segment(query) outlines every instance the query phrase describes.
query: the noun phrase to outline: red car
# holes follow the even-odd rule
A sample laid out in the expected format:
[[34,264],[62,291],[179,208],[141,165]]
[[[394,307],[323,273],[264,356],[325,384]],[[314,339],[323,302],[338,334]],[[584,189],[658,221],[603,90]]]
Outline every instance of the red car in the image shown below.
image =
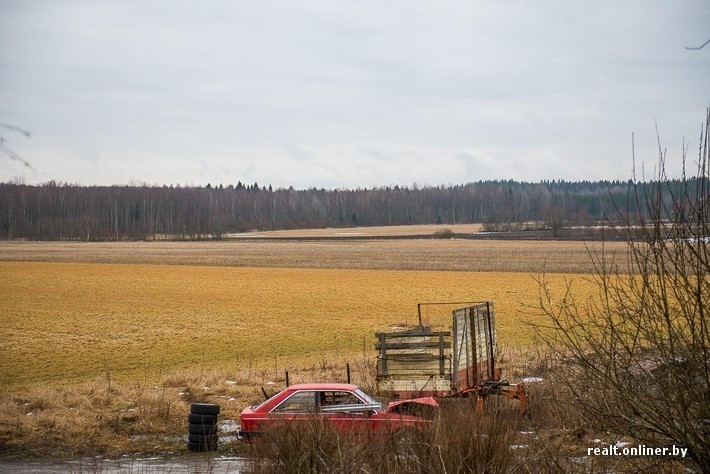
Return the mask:
[[315,418],[329,421],[340,432],[353,432],[357,433],[376,432],[392,433],[405,428],[423,429],[431,423],[432,415],[438,406],[438,402],[432,397],[396,401],[384,406],[355,385],[342,383],[310,383],[292,385],[258,405],[245,408],[241,414],[241,424],[239,435],[241,439],[248,439],[263,432],[271,426],[291,420]]

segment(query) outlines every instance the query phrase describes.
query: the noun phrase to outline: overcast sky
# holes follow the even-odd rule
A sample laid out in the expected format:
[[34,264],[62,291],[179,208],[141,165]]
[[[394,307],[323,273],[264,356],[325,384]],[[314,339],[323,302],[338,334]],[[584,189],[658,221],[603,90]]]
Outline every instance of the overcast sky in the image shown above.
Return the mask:
[[194,1],[0,0],[0,123],[31,131],[30,139],[12,128],[0,127],[5,146],[18,155],[0,154],[0,181],[20,180],[32,184],[56,181],[87,185],[135,183],[189,185],[252,183],[294,188],[350,188],[395,185],[445,185],[492,179],[511,179],[524,181],[630,179],[632,170],[632,137],[634,133],[637,162],[651,175],[658,156],[656,128],[668,153],[669,174],[678,174],[684,138],[691,158],[697,157],[698,139],[710,97],[710,45],[700,50],[686,50],[710,40],[710,0],[544,0],[390,1],[386,0],[266,1],[210,0]]

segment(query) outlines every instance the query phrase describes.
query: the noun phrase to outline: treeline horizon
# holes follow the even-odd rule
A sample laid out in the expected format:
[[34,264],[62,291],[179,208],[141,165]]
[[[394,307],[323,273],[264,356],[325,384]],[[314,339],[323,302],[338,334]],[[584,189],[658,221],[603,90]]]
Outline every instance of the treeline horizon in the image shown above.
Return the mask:
[[[87,186],[50,182],[38,185],[9,182],[0,184],[0,239],[61,240],[105,241],[110,240],[141,240],[163,236],[179,239],[222,238],[225,234],[268,230],[397,225],[482,223],[490,230],[509,230],[518,224],[531,222],[554,232],[566,226],[589,226],[607,222],[610,215],[618,215],[619,210],[629,205],[629,198],[634,188],[651,184],[628,181],[576,181],[552,180],[535,183],[491,180],[444,186],[391,186],[349,189],[311,189],[277,188],[244,183],[197,186],[137,185]],[[681,181],[668,180],[669,190]]]

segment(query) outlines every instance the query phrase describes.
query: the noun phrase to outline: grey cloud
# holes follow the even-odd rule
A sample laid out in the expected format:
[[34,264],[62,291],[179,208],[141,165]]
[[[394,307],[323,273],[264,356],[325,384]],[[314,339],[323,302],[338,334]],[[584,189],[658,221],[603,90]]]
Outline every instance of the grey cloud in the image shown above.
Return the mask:
[[[129,179],[151,183],[216,183],[231,180],[311,187],[460,182],[482,179],[624,179],[630,174],[630,132],[636,132],[638,153],[646,162],[655,160],[655,121],[669,149],[680,149],[683,137],[692,143],[707,105],[708,51],[684,50],[707,36],[707,7],[702,1],[677,2],[649,1],[574,3],[557,0],[504,2],[271,2],[93,2],[86,0],[10,2],[0,4],[0,42],[14,46],[0,49],[0,121],[33,130],[33,139],[12,149],[36,165],[36,174],[23,169],[19,163],[1,162],[0,181],[20,176],[31,182],[52,179],[90,184]],[[100,167],[83,160],[88,156],[102,156]]]

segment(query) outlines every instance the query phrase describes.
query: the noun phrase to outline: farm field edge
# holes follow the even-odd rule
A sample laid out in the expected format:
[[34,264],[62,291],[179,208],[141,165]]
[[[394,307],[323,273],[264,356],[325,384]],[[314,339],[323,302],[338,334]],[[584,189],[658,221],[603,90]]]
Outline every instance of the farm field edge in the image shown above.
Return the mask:
[[[374,357],[374,333],[394,327],[408,327],[417,324],[417,302],[458,302],[491,300],[495,304],[499,346],[529,346],[533,341],[527,322],[533,319],[538,287],[534,274],[505,272],[420,271],[298,268],[259,268],[199,266],[17,262],[0,262],[0,281],[5,289],[0,300],[4,315],[0,348],[6,356],[0,363],[0,384],[7,389],[50,383],[72,384],[109,374],[117,380],[143,379],[181,369],[224,369],[248,366],[290,369],[304,368],[331,358]],[[448,325],[452,306],[423,306],[423,322],[437,328]],[[584,293],[592,290],[582,275],[547,274],[546,278],[554,288],[573,277]]]

